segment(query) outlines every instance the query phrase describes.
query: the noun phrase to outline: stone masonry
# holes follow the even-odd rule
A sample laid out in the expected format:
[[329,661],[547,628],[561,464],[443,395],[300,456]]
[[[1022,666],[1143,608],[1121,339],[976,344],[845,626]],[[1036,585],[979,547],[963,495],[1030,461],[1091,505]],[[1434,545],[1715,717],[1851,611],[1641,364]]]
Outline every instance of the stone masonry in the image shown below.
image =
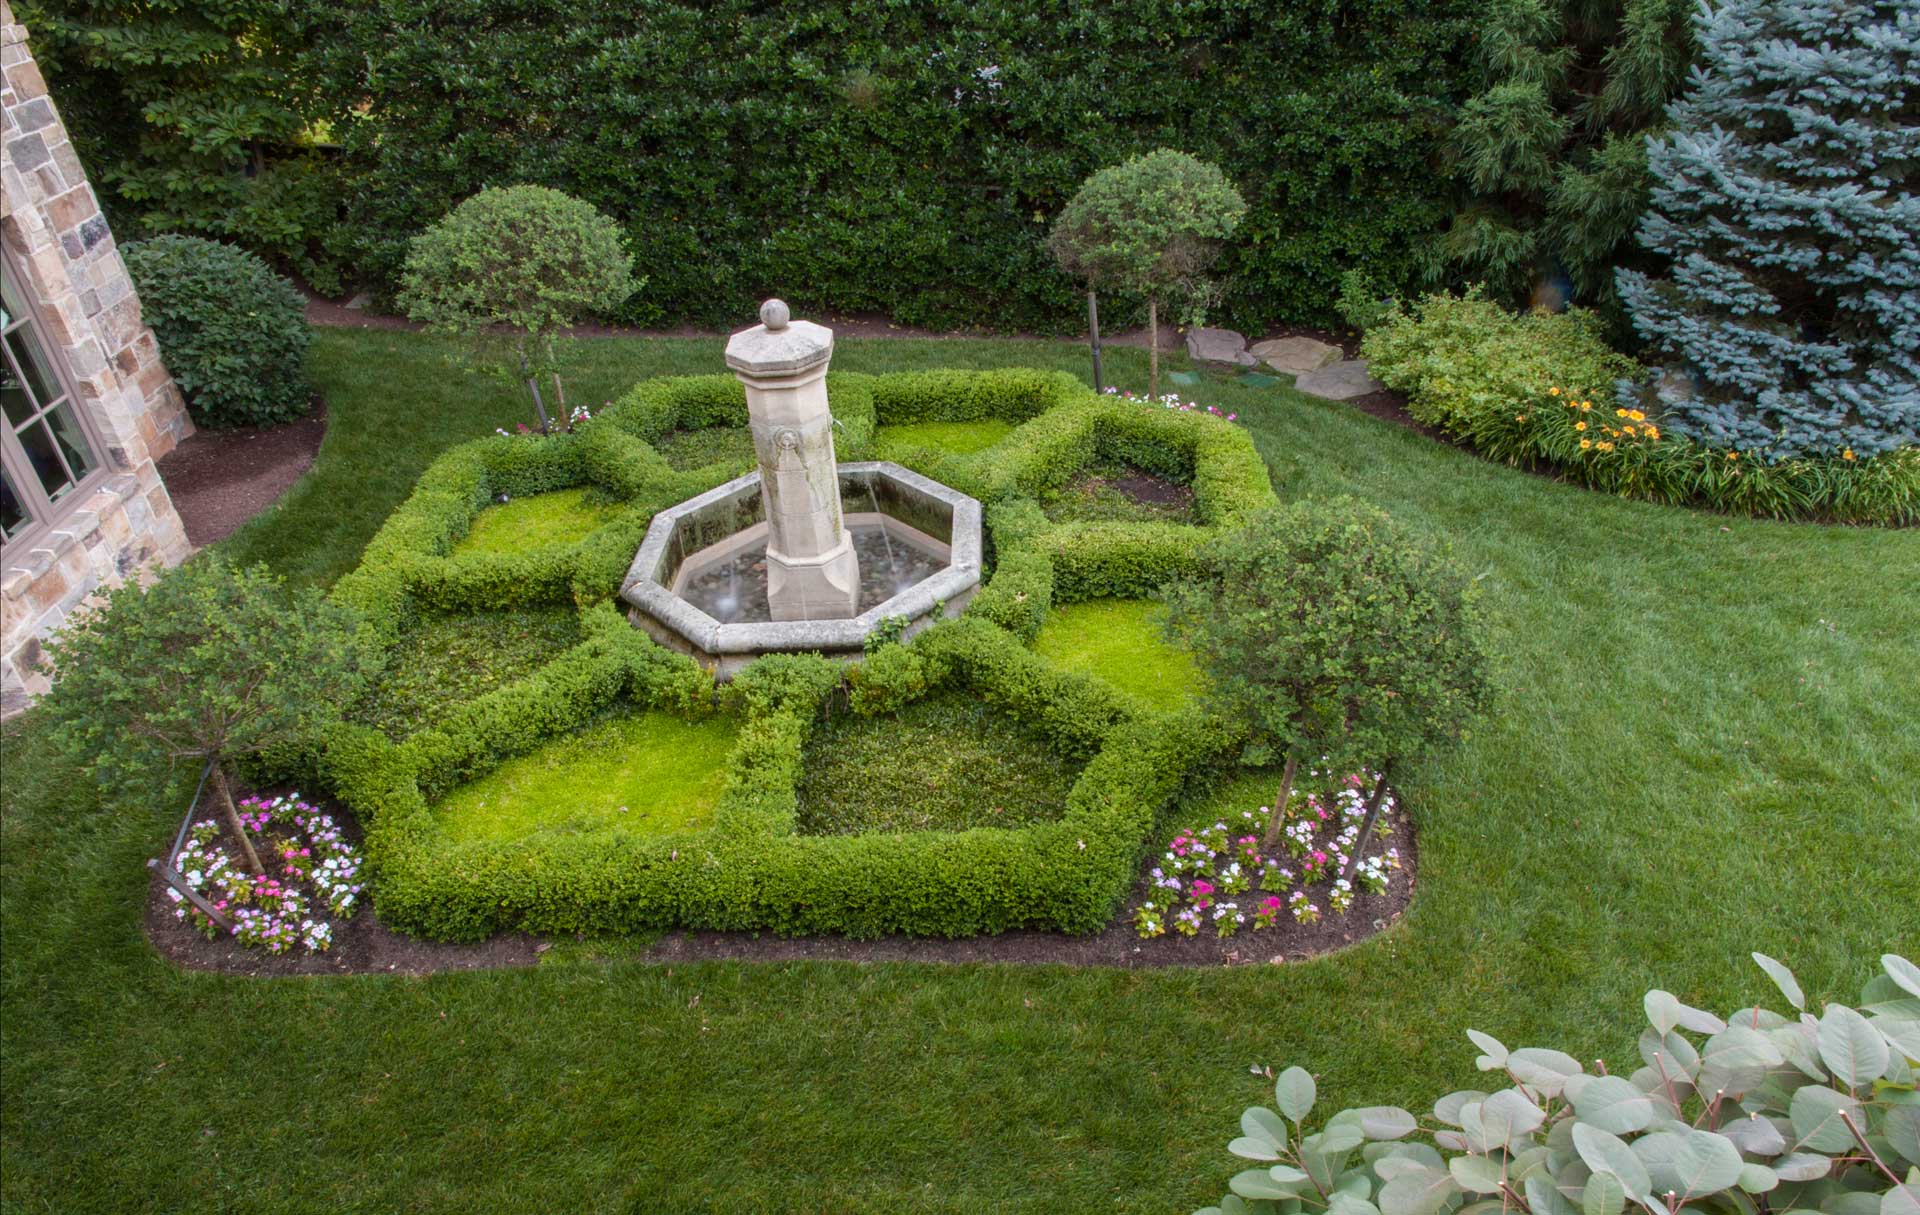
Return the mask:
[[98,590],[184,558],[190,550],[183,527],[154,463],[193,431],[183,401],[165,367],[112,234],[10,5],[0,0],[0,109],[5,115],[0,151],[0,237],[9,253],[5,270],[36,309],[40,332],[63,362],[106,467],[60,501],[57,516],[0,551],[0,713],[16,713],[48,685],[37,669],[44,638]]

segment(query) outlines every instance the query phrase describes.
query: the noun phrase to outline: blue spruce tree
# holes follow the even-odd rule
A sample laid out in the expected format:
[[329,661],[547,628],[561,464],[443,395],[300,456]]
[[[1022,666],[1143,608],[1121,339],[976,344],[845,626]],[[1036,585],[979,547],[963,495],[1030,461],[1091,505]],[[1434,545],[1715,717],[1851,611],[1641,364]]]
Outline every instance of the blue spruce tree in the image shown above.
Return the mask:
[[[1647,142],[1655,189],[1638,232],[1642,245],[1672,262],[1665,279],[1621,269],[1617,289],[1635,328],[1658,354],[1682,366],[1661,377],[1658,406],[1672,430],[1708,444],[1777,459],[1806,455],[1862,458],[1920,441],[1920,120],[1920,5],[1913,0],[1726,0],[1695,19],[1701,58],[1685,93],[1669,107],[1670,133]],[[1647,408],[1647,385],[1622,384],[1622,403]]]

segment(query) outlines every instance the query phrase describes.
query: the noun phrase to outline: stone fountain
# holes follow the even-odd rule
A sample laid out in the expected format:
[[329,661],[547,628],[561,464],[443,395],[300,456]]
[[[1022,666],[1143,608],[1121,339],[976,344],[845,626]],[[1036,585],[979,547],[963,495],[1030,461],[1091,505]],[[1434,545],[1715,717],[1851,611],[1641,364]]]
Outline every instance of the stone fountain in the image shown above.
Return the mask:
[[982,510],[976,500],[891,462],[837,463],[826,377],[834,344],[832,329],[792,317],[784,302],[769,299],[761,308],[761,323],[731,336],[724,360],[743,384],[758,470],[657,514],[622,586],[632,622],[663,643],[693,654],[724,678],[761,653],[809,651],[857,659],[865,639],[887,618],[903,618],[907,635],[963,607],[980,583]]

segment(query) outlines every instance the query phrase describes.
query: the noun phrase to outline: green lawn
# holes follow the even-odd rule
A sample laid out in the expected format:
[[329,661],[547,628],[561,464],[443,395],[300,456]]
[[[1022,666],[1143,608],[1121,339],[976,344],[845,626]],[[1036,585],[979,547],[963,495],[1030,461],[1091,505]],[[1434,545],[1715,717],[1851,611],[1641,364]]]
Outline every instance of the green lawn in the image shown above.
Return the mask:
[[666,835],[707,828],[724,786],[726,759],[737,733],[736,723],[726,717],[692,722],[662,712],[621,714],[505,763],[485,777],[448,794],[433,808],[441,829],[454,841],[515,839],[539,832],[613,830],[635,835]]
[[588,488],[578,487],[525,496],[485,507],[474,518],[468,532],[452,550],[457,554],[472,553],[511,554],[580,541],[611,517],[618,509],[612,504],[596,500]]
[[1165,606],[1157,601],[1103,600],[1057,606],[1051,610],[1033,646],[1037,654],[1064,668],[1096,676],[1155,709],[1176,708],[1193,698],[1201,688],[1202,676],[1190,652],[1164,640]]
[[[0,1205],[11,1211],[1184,1211],[1213,1200],[1236,1165],[1223,1149],[1242,1107],[1271,1093],[1248,1067],[1300,1062],[1319,1074],[1324,1103],[1426,1102],[1477,1079],[1465,1027],[1629,1066],[1648,986],[1724,1011],[1772,991],[1746,955],[1757,948],[1792,964],[1811,996],[1851,995],[1883,949],[1920,957],[1915,841],[1920,835],[1920,535],[1741,521],[1613,500],[1485,463],[1339,405],[1210,379],[1183,393],[1237,412],[1254,433],[1283,496],[1352,492],[1449,539],[1483,588],[1509,691],[1460,752],[1406,773],[1406,804],[1420,831],[1416,901],[1396,929],[1339,956],[1281,967],[1167,972],[814,963],[673,965],[564,962],[516,972],[268,981],[180,972],[153,954],[139,932],[149,858],[169,840],[183,787],[114,799],[42,754],[30,723],[7,730],[0,816]],[[524,413],[519,403],[448,374],[436,342],[404,333],[321,331],[310,360],[330,407],[330,433],[313,473],[226,548],[321,585],[343,573],[434,452]],[[1056,342],[843,341],[834,366],[857,371],[1025,364],[1085,370],[1085,350]],[[721,340],[593,341],[569,396],[602,401],[640,375],[720,371]],[[1142,390],[1145,352],[1108,348],[1109,374]]]
[[895,460],[916,450],[935,449],[960,454],[971,454],[995,445],[1013,431],[1014,425],[1001,419],[985,419],[969,422],[924,422],[879,426],[875,432],[874,445],[877,459]]

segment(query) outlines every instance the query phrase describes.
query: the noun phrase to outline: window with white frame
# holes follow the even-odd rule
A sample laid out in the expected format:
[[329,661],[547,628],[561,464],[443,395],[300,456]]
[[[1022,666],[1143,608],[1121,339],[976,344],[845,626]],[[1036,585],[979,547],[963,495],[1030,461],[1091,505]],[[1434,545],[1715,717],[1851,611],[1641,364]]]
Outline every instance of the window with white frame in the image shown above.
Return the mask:
[[0,481],[0,537],[10,541],[56,519],[62,511],[80,498],[77,491],[104,467],[96,445],[86,429],[65,370],[26,301],[18,265],[6,257],[0,278]]

